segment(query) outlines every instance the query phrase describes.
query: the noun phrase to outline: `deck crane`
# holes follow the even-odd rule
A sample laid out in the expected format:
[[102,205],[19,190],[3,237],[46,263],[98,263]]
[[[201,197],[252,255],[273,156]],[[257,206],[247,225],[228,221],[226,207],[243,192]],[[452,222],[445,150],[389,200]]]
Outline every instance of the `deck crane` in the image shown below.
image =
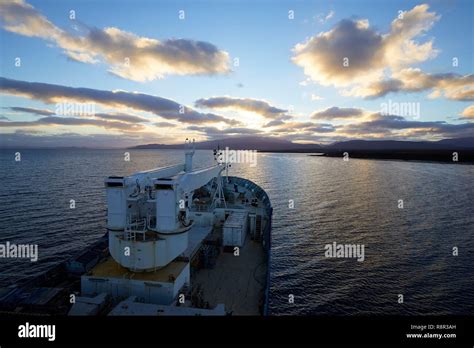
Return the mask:
[[217,194],[223,201],[222,181],[221,174],[227,168],[227,163],[220,163],[204,169],[193,170],[192,165],[195,150],[194,143],[187,140],[184,164],[141,172],[125,177],[110,176],[106,179],[108,215],[107,226],[109,233],[109,249],[112,256],[119,264],[134,271],[148,271],[163,267],[185,251],[188,244],[188,232],[192,226],[192,221],[188,219],[189,208],[192,202],[193,191],[205,185],[214,179],[217,183]]

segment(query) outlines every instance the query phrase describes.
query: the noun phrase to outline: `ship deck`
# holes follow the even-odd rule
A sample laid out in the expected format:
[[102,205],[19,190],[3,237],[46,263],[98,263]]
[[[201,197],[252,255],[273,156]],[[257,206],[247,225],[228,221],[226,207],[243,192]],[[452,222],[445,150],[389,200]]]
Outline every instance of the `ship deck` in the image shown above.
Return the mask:
[[267,269],[268,266],[266,256],[261,243],[252,240],[248,235],[244,245],[239,251],[239,256],[234,256],[233,252],[222,252],[217,259],[216,263],[212,269],[201,269],[191,276],[191,282],[194,287],[202,288],[203,300],[208,302],[212,309],[219,304],[225,304],[226,311],[235,315],[261,315],[260,311],[265,289]]

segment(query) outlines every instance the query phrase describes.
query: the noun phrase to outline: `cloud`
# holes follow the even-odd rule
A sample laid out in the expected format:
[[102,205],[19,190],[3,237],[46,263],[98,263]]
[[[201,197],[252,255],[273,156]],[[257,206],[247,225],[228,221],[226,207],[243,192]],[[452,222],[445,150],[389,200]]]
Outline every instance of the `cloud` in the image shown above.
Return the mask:
[[403,82],[399,80],[395,79],[389,79],[387,80],[381,80],[372,82],[368,85],[363,85],[355,86],[353,89],[344,91],[342,94],[348,96],[355,96],[367,98],[376,98],[384,96],[391,92],[398,92],[402,90],[403,86]]
[[78,147],[107,148],[122,148],[147,143],[169,143],[173,142],[173,138],[158,137],[156,133],[150,134],[141,132],[139,133],[123,133],[118,136],[113,134],[94,134],[86,135],[69,132],[58,134],[47,134],[34,130],[18,130],[13,133],[2,133],[0,140],[0,148],[16,148],[14,149],[29,147],[39,148],[50,147],[69,147],[73,146]]
[[435,88],[435,95],[445,94],[448,99],[465,100],[472,97],[472,92],[458,88],[453,91],[451,87],[460,83],[471,83],[471,77],[456,76],[430,75],[418,71],[418,76],[412,76],[413,79],[426,77],[428,81],[419,81],[423,87],[412,86],[400,76],[409,73],[414,74],[415,69],[405,69],[412,64],[420,63],[437,56],[438,52],[433,46],[433,40],[429,39],[422,43],[415,41],[428,31],[440,17],[433,12],[429,12],[429,5],[423,4],[403,13],[392,21],[390,29],[387,33],[381,33],[370,27],[368,20],[364,19],[345,19],[340,21],[330,30],[309,38],[306,42],[297,44],[293,49],[292,61],[303,69],[310,80],[325,86],[333,86],[337,88],[347,88],[341,92],[345,95],[368,97],[379,97],[391,92],[411,92]]
[[429,90],[433,90],[429,97],[436,98],[443,96],[448,99],[462,101],[469,101],[474,100],[474,74],[466,75],[460,75],[451,73],[433,74],[428,74],[423,72],[417,68],[407,68],[393,73],[392,78],[387,80],[374,82],[367,86],[355,86],[351,91],[346,91],[346,95],[366,97],[367,98],[375,98],[384,96],[392,92],[420,92]]
[[229,54],[219,49],[211,43],[184,39],[175,39],[159,40],[140,36],[112,27],[103,29],[93,28],[86,28],[86,32],[83,36],[77,33],[72,34],[60,29],[23,0],[0,2],[0,15],[5,30],[25,36],[40,38],[53,43],[63,49],[66,56],[73,60],[89,64],[93,64],[102,61],[108,64],[110,72],[123,78],[142,82],[162,78],[167,75],[206,75],[225,74],[230,72],[229,63]]
[[288,110],[278,108],[271,105],[267,102],[263,100],[248,98],[238,98],[225,96],[223,97],[213,97],[205,99],[200,99],[195,102],[195,107],[217,109],[227,109],[247,111],[253,112],[269,119],[287,119],[292,117],[285,114]]
[[319,123],[321,124],[316,124],[312,127],[305,128],[307,129],[305,130],[310,131],[316,133],[332,133],[336,131],[337,129],[337,127],[331,124],[327,123]]
[[336,131],[336,127],[329,123],[322,123],[306,122],[295,121],[291,122],[284,122],[276,127],[272,129],[272,132],[279,133],[300,133],[305,132],[306,134],[321,133],[331,133]]
[[269,127],[273,127],[285,124],[284,120],[279,119],[275,119],[275,120],[270,121],[262,126],[266,128]]
[[[271,127],[271,133],[288,138],[304,141],[312,139],[315,141],[329,141],[339,139],[380,139],[382,138],[419,140],[423,138],[429,140],[435,139],[474,136],[474,123],[451,124],[444,121],[428,121],[410,120],[398,115],[386,115],[368,110],[356,108],[343,108],[334,106],[322,111],[315,112],[312,116],[313,119],[346,120],[350,121],[342,124],[334,125],[330,123],[302,122],[297,121],[291,122],[282,122]],[[474,111],[466,109],[465,112],[466,115]]]
[[419,136],[444,137],[457,137],[474,136],[474,123],[450,124],[444,121],[414,121],[408,120],[401,116],[391,115],[382,115],[378,113],[373,113],[367,121],[356,123],[347,124],[338,129],[339,134],[347,136],[350,135],[358,137],[368,137],[372,136],[397,138],[402,138]]
[[153,124],[153,125],[161,128],[161,127],[164,128],[170,128],[178,126],[174,124],[169,122],[156,122],[154,123]]
[[134,124],[123,122],[109,121],[86,118],[57,117],[53,116],[47,116],[34,121],[10,121],[8,122],[0,121],[0,128],[11,127],[17,128],[22,127],[32,127],[53,125],[74,126],[95,126],[108,129],[117,130],[138,131],[144,128],[141,124]]
[[277,126],[272,129],[272,132],[281,133],[286,132],[284,133],[298,132],[304,129],[315,126],[316,125],[312,122],[291,121],[293,122],[284,122],[281,124]]
[[57,39],[65,34],[62,30],[58,28],[45,17],[40,14],[29,4],[21,0],[12,0],[0,3],[1,15],[4,29],[11,32],[30,37],[36,37],[44,39]]
[[[127,114],[123,113],[96,113],[89,115],[95,118],[99,118],[107,120],[114,120],[127,123],[142,123],[151,122],[148,119],[134,115]],[[3,107],[6,109],[21,113],[28,113],[33,115],[42,116],[52,116],[57,114],[49,109],[41,109],[25,107]],[[78,114],[72,116],[82,116]]]
[[50,116],[55,114],[56,113],[52,111],[47,109],[41,109],[25,107],[4,107],[4,109],[8,109],[12,111],[23,113],[26,113],[34,115],[43,116]]
[[437,74],[428,74],[424,73],[419,69],[408,68],[394,74],[394,78],[403,81],[403,91],[420,91],[429,89],[433,89],[433,92],[430,96],[434,98],[444,95],[448,99],[464,101],[470,100],[474,100],[474,74],[467,75],[463,76],[451,73]]
[[316,119],[344,119],[356,117],[363,115],[363,110],[356,108],[347,108],[331,107],[326,110],[315,112],[311,115],[311,118]]
[[0,77],[0,92],[42,101],[49,104],[67,102],[75,102],[82,103],[91,102],[110,107],[127,107],[135,110],[149,112],[166,119],[179,121],[185,123],[192,123],[196,124],[207,123],[225,123],[231,125],[236,125],[240,122],[217,115],[209,113],[201,113],[180,104],[172,100],[156,96],[136,92],[118,91],[110,91],[85,88],[78,88],[52,84],[21,81]]
[[405,66],[414,63],[422,62],[435,57],[439,52],[432,47],[433,41],[429,40],[422,44],[415,42],[414,39],[429,30],[441,17],[432,12],[428,12],[429,8],[427,4],[416,5],[411,11],[403,11],[397,18],[392,21],[390,32],[384,36],[383,41],[384,59],[388,66],[393,67]]
[[142,123],[149,122],[151,121],[145,118],[133,115],[117,113],[97,113],[93,115],[95,117],[108,120],[115,120],[128,123]]
[[[312,37],[304,43],[297,44],[293,49],[294,55],[292,59],[294,63],[302,67],[306,75],[314,81],[326,86],[332,85],[339,86],[344,86],[348,85],[364,75],[371,74],[375,70],[377,76],[380,76],[381,70],[381,61],[383,58],[383,39],[381,35],[370,29],[361,21],[355,21],[346,19],[339,22],[334,29]],[[343,67],[344,58],[349,58],[349,67]]]
[[327,22],[329,20],[334,17],[335,13],[336,12],[332,10],[331,9],[327,15],[323,14],[319,14],[314,18],[318,23],[323,24]]
[[311,94],[311,100],[314,101],[318,101],[323,100],[323,98],[315,94]]
[[474,120],[474,105],[470,105],[462,111],[461,116],[463,116],[463,119],[469,119]]
[[239,127],[235,128],[231,128],[219,129],[215,127],[192,126],[188,126],[187,129],[193,131],[195,131],[206,134],[207,136],[212,137],[226,135],[237,135],[235,134],[242,135],[256,134],[260,133],[260,131],[256,129],[244,128]]
[[333,17],[335,13],[336,12],[332,10],[325,16],[324,20],[325,18],[325,22],[326,21],[330,19],[333,18]]

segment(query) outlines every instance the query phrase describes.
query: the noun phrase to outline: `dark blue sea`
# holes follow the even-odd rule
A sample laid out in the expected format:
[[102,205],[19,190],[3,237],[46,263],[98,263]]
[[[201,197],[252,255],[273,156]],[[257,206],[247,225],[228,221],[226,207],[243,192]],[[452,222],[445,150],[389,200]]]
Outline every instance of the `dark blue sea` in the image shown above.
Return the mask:
[[[346,162],[339,158],[311,157],[305,154],[273,154],[259,153],[257,167],[234,163],[229,174],[249,178],[267,191],[274,207],[272,238],[270,308],[271,314],[329,315],[413,315],[474,314],[474,165],[352,159]],[[106,217],[104,178],[110,175],[125,175],[159,166],[175,164],[185,159],[181,150],[116,150],[52,149],[48,150],[21,150],[21,162],[15,162],[15,150],[0,150],[0,243],[39,244],[39,261],[34,263],[24,259],[0,259],[0,287],[15,284],[75,255],[105,233]],[[359,262],[355,259],[325,257],[325,245],[333,242],[365,245],[365,261]],[[212,151],[196,151],[195,166],[202,167],[212,164]],[[124,151],[130,151],[131,161],[124,161]],[[70,209],[70,199],[75,200],[76,209]],[[404,295],[404,303],[398,303],[398,294]],[[459,255],[453,257],[453,247],[458,247]],[[403,210],[398,207],[399,199],[403,199]],[[294,295],[294,303],[289,303],[289,295]],[[295,208],[288,207],[291,199]]]

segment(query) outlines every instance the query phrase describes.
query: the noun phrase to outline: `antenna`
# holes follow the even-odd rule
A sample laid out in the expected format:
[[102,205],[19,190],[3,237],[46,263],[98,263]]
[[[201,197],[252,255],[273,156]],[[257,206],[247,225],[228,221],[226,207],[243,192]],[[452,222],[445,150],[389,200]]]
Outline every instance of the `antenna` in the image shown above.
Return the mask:
[[186,137],[185,144],[185,171],[187,172],[191,172],[192,170],[192,161],[195,150],[195,141],[193,138],[192,142],[187,138]]

